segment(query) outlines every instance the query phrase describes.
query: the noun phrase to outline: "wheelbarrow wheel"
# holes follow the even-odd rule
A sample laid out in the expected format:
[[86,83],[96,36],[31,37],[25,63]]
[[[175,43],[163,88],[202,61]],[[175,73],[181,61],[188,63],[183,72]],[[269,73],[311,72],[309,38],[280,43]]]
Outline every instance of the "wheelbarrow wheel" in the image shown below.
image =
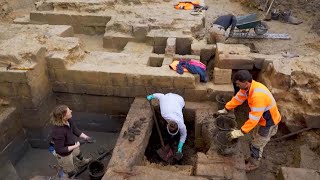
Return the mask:
[[257,35],[261,35],[265,34],[268,30],[268,25],[264,22],[260,22],[255,28],[254,26],[254,31]]

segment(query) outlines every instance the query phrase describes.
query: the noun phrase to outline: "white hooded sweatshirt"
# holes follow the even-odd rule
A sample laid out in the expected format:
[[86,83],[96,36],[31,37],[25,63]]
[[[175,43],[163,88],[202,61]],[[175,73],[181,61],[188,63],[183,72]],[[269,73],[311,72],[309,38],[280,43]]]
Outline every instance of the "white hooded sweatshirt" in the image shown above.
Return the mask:
[[182,110],[185,105],[184,99],[180,95],[171,93],[165,94],[165,95],[161,93],[156,93],[152,95],[160,101],[160,107],[161,115],[167,122],[169,121],[173,121],[177,123],[179,129],[180,135],[180,142],[185,143],[186,138],[187,136],[187,132],[186,127],[184,123],[184,120]]

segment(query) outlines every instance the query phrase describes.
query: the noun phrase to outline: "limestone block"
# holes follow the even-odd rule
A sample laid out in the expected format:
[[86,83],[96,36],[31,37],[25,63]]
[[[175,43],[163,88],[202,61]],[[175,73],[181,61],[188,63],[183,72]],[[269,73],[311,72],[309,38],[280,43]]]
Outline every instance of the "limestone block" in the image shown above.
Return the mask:
[[242,44],[231,44],[217,43],[216,46],[217,46],[216,50],[216,54],[231,54],[229,53],[240,55],[246,55],[250,54],[250,47],[246,46]]
[[195,88],[195,78],[194,76],[184,77],[182,74],[181,76],[175,77],[174,78],[173,83],[175,88]]
[[201,62],[207,62],[211,59],[209,58],[212,58],[215,53],[216,47],[216,45],[208,45],[204,46],[201,50],[200,58]]
[[0,96],[5,97],[12,97],[16,96],[16,94],[13,87],[13,83],[5,82],[1,83],[0,84]]
[[1,151],[0,156],[0,162],[6,162],[4,161],[9,160],[14,164],[16,164],[25,154],[30,148],[30,146],[28,142],[24,131],[20,131],[9,144],[5,148],[5,149]]
[[112,84],[113,86],[117,86],[126,87],[128,86],[128,82],[126,74],[118,73],[110,73],[109,76],[111,78]]
[[0,83],[4,82],[21,83],[26,83],[27,81],[26,73],[24,72],[6,71],[0,71]]
[[191,48],[192,40],[191,36],[190,38],[179,38],[179,36],[176,40],[176,54],[184,55],[189,54],[191,54]]
[[154,46],[154,51],[153,52],[157,54],[165,54],[165,50],[166,46]]
[[16,170],[12,164],[11,161],[7,160],[6,162],[0,161],[3,163],[0,166],[0,173],[2,177],[0,177],[4,179],[17,180],[21,180]]
[[[114,168],[129,169],[136,165],[141,164],[144,156],[144,152],[149,140],[152,131],[153,123],[152,114],[149,103],[145,98],[135,98],[127,115],[126,120],[124,123],[118,139],[113,151],[112,156],[108,165],[108,169],[110,168]],[[123,134],[128,128],[132,126],[134,122],[140,121],[141,117],[145,119],[140,130],[140,135],[135,135],[135,141],[129,142],[127,138],[123,138]]]
[[152,79],[151,84],[152,82],[152,86],[157,87],[169,88],[173,87],[173,79],[174,81],[173,77],[169,76],[153,76]]
[[22,127],[21,123],[18,118],[19,118],[15,108],[11,107],[10,108],[2,109],[0,116],[0,133],[2,136],[2,138],[0,140],[0,150],[3,150],[14,138],[22,129]]
[[250,53],[249,56],[253,58],[254,62],[254,66],[259,69],[262,69],[264,61],[265,61],[266,57],[266,55],[255,53]]
[[223,69],[253,69],[254,64],[254,60],[250,57],[246,55],[242,55],[224,54],[219,54],[217,59],[216,57],[216,67]]
[[192,55],[196,55],[200,56],[201,52],[202,47],[203,49],[204,43],[198,42],[193,42],[191,45],[191,53]]
[[171,57],[173,57],[176,51],[176,38],[168,38],[167,40],[167,44],[165,50],[165,55]]
[[53,71],[55,72],[54,73],[55,79],[54,80],[55,82],[64,83],[68,82],[72,83],[73,82],[73,78],[71,73],[66,70],[64,70],[57,69]]
[[134,96],[135,97],[146,97],[148,94],[145,87],[143,86],[134,86],[132,90],[134,93],[133,92]]
[[207,40],[208,44],[222,43],[225,42],[226,39],[225,34],[225,30],[223,29],[218,28],[217,26],[214,26],[210,28],[208,34],[208,38]]
[[132,74],[127,74],[128,86],[151,86],[152,84],[152,78],[148,75]]
[[142,41],[144,42],[146,38],[147,34],[149,30],[149,26],[146,24],[137,24],[139,25],[134,25],[133,28],[133,35],[138,41]]
[[202,89],[185,89],[185,100],[190,101],[207,101],[209,99],[209,95],[207,89],[200,88]]
[[320,170],[320,158],[316,153],[311,150],[310,149],[307,145],[302,145],[304,146],[300,146],[300,167],[303,168],[316,170]]
[[57,52],[49,52],[48,56],[46,58],[48,67],[50,68],[48,69],[66,69],[65,63],[65,59],[68,57],[69,53],[68,52],[64,52],[61,51]]
[[197,159],[195,175],[197,176],[212,177],[216,177],[224,179],[230,179],[243,180],[247,179],[244,167],[245,167],[244,159],[241,155],[227,156],[222,156],[218,154],[209,150],[207,154],[197,152]]
[[130,87],[113,87],[113,94],[114,96],[125,97],[134,97],[134,94],[132,92],[132,88]]
[[124,48],[129,41],[133,41],[134,39],[134,37],[133,36],[121,33],[110,33],[106,32],[103,39],[103,47],[105,48],[118,49],[120,50]]
[[21,97],[26,97],[31,98],[32,96],[31,92],[31,88],[28,84],[24,83],[14,83],[13,86],[16,91],[17,95]]
[[213,80],[214,84],[230,84],[231,82],[232,69],[222,69],[215,67],[213,73]]
[[114,18],[110,18],[112,19],[106,24],[106,27],[105,32],[111,32],[109,31],[120,32],[126,34],[127,34],[131,35],[133,32],[133,26],[128,23],[124,21],[119,21]]
[[67,83],[59,82],[53,82],[52,84],[52,88],[53,92],[68,92],[68,88]]
[[72,76],[73,83],[78,84],[99,84],[100,76],[99,72],[87,71],[86,72],[84,68],[84,71],[71,71],[70,74],[72,74],[73,78]]
[[278,179],[285,180],[302,180],[300,179],[309,180],[316,180],[320,179],[320,175],[319,175],[318,171],[309,169],[299,168],[285,167],[281,167],[280,172],[278,176]]

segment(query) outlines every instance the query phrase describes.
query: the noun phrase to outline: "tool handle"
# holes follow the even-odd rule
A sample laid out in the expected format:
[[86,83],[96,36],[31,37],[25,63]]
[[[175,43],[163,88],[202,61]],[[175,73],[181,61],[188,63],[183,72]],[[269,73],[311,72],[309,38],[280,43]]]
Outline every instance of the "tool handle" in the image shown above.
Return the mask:
[[307,131],[312,129],[310,126],[309,128],[305,128],[297,131],[295,132],[290,133],[286,135],[273,139],[270,140],[270,142],[281,140],[294,135],[298,134],[302,132]]
[[154,121],[156,126],[157,131],[159,135],[160,141],[163,148],[165,146],[164,143],[161,132],[159,126],[156,115],[155,116],[155,111],[153,106],[151,102],[152,101],[149,101],[153,116]]

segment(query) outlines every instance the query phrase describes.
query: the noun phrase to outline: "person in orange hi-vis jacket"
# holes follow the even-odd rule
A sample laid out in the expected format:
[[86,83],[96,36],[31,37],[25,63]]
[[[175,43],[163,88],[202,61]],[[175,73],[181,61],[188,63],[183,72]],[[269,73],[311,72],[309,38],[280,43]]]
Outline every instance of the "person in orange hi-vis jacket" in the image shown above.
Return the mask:
[[250,146],[250,151],[251,155],[246,164],[246,170],[249,171],[253,170],[259,167],[261,156],[262,158],[263,149],[270,140],[271,137],[276,134],[281,117],[279,112],[277,106],[275,99],[266,86],[256,81],[252,80],[252,75],[246,70],[240,70],[234,74],[233,81],[240,89],[236,95],[226,104],[224,109],[218,111],[218,114],[225,114],[240,105],[247,100],[250,108],[249,118],[244,124],[241,128],[241,130],[234,130],[229,133],[228,136],[231,139],[239,138],[240,137],[254,129],[253,134],[253,139]]

